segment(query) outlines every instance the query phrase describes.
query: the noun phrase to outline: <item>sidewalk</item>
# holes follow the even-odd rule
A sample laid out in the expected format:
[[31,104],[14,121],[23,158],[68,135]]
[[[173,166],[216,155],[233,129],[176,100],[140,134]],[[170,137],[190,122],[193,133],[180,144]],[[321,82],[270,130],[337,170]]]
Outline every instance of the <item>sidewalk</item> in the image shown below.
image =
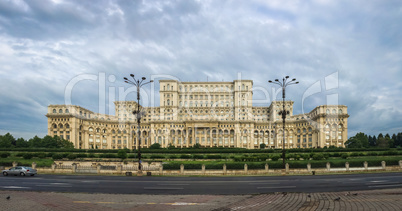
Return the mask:
[[[92,210],[144,210],[148,211],[155,210],[234,210],[400,210],[402,206],[402,188],[397,189],[389,189],[368,191],[344,192],[304,193],[283,193],[252,195],[150,195],[106,194],[60,193],[50,192],[8,191],[0,191],[0,210]],[[8,195],[11,199],[6,199]]]

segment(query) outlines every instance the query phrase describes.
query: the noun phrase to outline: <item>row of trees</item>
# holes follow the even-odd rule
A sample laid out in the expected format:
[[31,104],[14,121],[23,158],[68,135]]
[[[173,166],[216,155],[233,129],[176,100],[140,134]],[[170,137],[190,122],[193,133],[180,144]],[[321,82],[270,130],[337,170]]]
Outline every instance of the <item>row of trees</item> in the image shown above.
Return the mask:
[[349,138],[345,145],[348,148],[367,148],[372,147],[387,148],[391,148],[402,147],[402,133],[394,134],[391,137],[388,133],[384,136],[381,132],[376,138],[375,134],[374,136],[369,135],[369,136],[361,132],[359,133],[358,133],[354,136]]
[[52,137],[47,135],[42,138],[40,138],[36,136],[32,138],[27,141],[25,139],[21,138],[16,139],[9,133],[8,133],[4,135],[0,135],[0,148],[74,148],[74,147],[73,143],[67,140],[65,140],[57,136]]
[[[65,148],[70,149],[74,148],[74,144],[69,141],[61,138],[57,136],[52,137],[47,135],[42,138],[36,136],[32,138],[27,141],[22,138],[15,139],[10,133],[4,135],[0,135],[0,148]],[[354,136],[349,138],[347,142],[345,143],[345,147],[350,148],[367,148],[372,147],[387,148],[391,148],[402,147],[402,133],[394,134],[391,137],[388,133],[384,136],[381,132],[378,136],[373,136],[365,134],[361,132]],[[159,149],[162,147],[158,144],[154,144],[149,148],[154,149]],[[200,144],[197,144],[192,147],[195,148],[200,148]],[[167,148],[174,148],[174,146],[170,146]],[[261,148],[265,148],[265,146],[261,146]]]

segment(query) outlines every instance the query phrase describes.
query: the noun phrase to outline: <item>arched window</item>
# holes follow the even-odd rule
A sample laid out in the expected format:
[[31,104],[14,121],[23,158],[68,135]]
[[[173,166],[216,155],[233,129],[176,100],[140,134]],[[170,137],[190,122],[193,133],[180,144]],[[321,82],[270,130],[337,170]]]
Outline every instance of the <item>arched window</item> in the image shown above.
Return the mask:
[[168,98],[167,103],[168,107],[170,104],[170,100]]
[[326,114],[330,114],[330,110],[328,109],[326,109]]
[[55,108],[54,110],[53,108],[53,113],[57,113]]
[[66,108],[65,113],[69,113],[69,109],[67,109]]
[[67,124],[66,123],[65,128],[70,128],[69,124]]
[[59,113],[63,113],[62,109],[59,109]]
[[332,113],[335,114],[336,112],[335,108],[334,110],[333,108]]
[[53,128],[55,128],[56,130],[57,126],[56,124],[55,124],[53,124]]
[[339,109],[339,114],[342,114],[342,109]]

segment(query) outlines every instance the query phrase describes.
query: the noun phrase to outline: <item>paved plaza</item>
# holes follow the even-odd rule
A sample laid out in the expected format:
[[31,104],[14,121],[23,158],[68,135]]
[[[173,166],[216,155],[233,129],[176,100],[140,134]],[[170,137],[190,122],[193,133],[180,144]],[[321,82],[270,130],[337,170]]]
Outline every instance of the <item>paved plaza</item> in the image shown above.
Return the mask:
[[37,192],[18,190],[0,191],[0,196],[1,210],[112,210],[144,210],[148,211],[155,210],[220,210],[224,211],[235,210],[400,210],[402,206],[402,188],[397,189],[389,189],[365,191],[343,192],[305,193],[289,193],[283,192],[279,193],[252,195],[146,195],[124,194],[57,193],[55,192]]

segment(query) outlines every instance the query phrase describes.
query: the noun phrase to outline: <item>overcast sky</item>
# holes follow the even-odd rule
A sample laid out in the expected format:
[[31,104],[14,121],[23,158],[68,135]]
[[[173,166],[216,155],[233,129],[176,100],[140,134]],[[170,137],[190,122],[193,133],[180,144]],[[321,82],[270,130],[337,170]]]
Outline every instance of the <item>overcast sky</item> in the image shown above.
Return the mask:
[[[281,93],[274,94],[276,87],[266,81],[290,75],[301,83],[287,88],[286,97],[294,101],[294,114],[308,112],[321,104],[340,104],[348,106],[349,120],[349,137],[361,132],[373,135],[402,132],[402,9],[402,2],[398,0],[331,0],[299,1],[293,0],[201,1],[179,0],[173,1],[161,0],[93,1],[35,0],[1,0],[0,5],[0,134],[11,133],[16,137],[30,138],[36,135],[43,137],[47,132],[47,105],[71,103],[101,113],[114,114],[113,100],[135,100],[134,95],[122,80],[131,73],[155,79],[176,79],[182,81],[231,81],[239,79],[254,80],[254,106],[268,106],[272,99],[280,99]],[[144,90],[144,104],[159,106],[159,84],[155,83]]]

